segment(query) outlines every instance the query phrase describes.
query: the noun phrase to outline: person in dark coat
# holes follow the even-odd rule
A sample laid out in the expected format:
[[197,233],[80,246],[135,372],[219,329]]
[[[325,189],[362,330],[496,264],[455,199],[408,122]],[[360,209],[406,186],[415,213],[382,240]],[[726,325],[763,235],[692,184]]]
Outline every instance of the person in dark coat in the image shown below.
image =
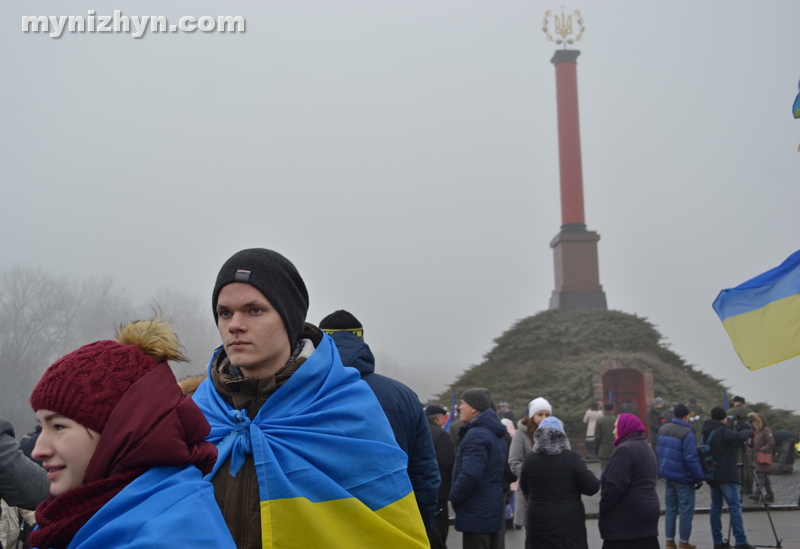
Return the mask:
[[665,403],[662,397],[658,397],[654,399],[652,406],[651,406],[646,413],[645,418],[648,429],[648,436],[649,442],[654,453],[656,448],[658,431],[664,422],[664,417],[665,413],[663,409]]
[[519,481],[520,488],[528,499],[525,549],[588,549],[585,524],[585,510],[580,495],[594,495],[599,490],[600,484],[594,473],[588,470],[584,461],[579,454],[571,449],[561,421],[554,417],[548,417],[541,422],[535,433],[533,451],[526,456]]
[[434,530],[438,531],[438,536],[431,536],[431,543],[432,549],[445,548],[449,529],[449,497],[451,486],[452,472],[455,460],[455,454],[449,434],[443,429],[446,419],[447,412],[443,407],[432,404],[425,407],[425,412],[429,425],[442,481],[438,493],[438,505],[434,519]]
[[428,532],[431,531],[438,502],[438,492],[441,480],[430,430],[424,411],[416,394],[409,387],[398,381],[375,373],[375,359],[370,349],[363,339],[363,326],[352,314],[344,310],[338,310],[321,320],[318,327],[331,336],[335,343],[344,366],[355,368],[371,388],[387,417],[398,445],[408,456],[408,473],[422,518]]
[[598,524],[601,536],[604,541],[603,549],[659,549],[658,534],[658,525],[660,514],[660,503],[656,492],[657,476],[657,461],[644,436],[644,426],[638,418],[629,414],[620,414],[616,427],[615,450],[602,473],[600,480],[601,488],[601,495]]
[[[723,499],[728,503],[731,528],[735,537],[736,549],[753,549],[748,543],[743,524],[740,497],[737,451],[739,447],[743,447],[745,442],[754,436],[754,431],[747,429],[735,431],[728,428],[729,419],[722,407],[716,407],[711,410],[711,418],[703,423],[701,430],[703,442],[710,445],[712,455],[716,463],[713,479],[707,481],[711,492],[711,504],[709,517],[715,549],[723,549],[730,546],[723,539],[721,518]],[[715,433],[712,439],[711,433]]]
[[36,508],[48,495],[49,483],[47,479],[47,472],[33,461],[24,455],[15,437],[15,432],[13,426],[7,419],[0,417],[0,498],[4,499],[9,505],[31,510]]
[[506,444],[504,440],[507,431],[492,408],[490,391],[485,388],[472,388],[463,393],[459,409],[461,419],[464,423],[460,430],[461,441],[458,447],[453,473],[450,501],[456,514],[455,528],[462,533],[462,549],[497,549],[503,518],[503,486],[504,464],[506,460]]

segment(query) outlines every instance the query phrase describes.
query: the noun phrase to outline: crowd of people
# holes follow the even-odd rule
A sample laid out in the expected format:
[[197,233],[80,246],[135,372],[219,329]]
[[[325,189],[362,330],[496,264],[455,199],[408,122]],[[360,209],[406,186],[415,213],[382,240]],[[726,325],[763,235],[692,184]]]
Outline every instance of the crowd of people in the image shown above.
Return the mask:
[[[695,399],[664,412],[665,401],[657,397],[641,422],[635,403],[594,402],[585,415],[587,458],[600,460],[601,473],[598,479],[572,444],[547,398],[533,398],[518,423],[505,401],[496,410],[490,390],[476,386],[462,393],[456,419],[438,404],[423,408],[412,389],[378,373],[361,324],[348,310],[334,311],[316,326],[305,321],[310,298],[302,277],[288,258],[268,249],[247,249],[234,254],[220,269],[212,293],[212,312],[222,343],[213,353],[204,376],[178,384],[168,363],[184,360],[176,333],[160,318],[132,322],[119,328],[116,339],[90,343],[59,359],[47,369],[29,399],[39,427],[24,451],[11,425],[0,417],[0,548],[24,546],[41,549],[192,547],[224,548],[331,547],[446,548],[452,506],[465,549],[504,549],[506,521],[525,530],[525,548],[587,548],[583,497],[600,493],[599,529],[606,549],[658,547],[660,503],[655,489],[660,476],[666,484],[666,548],[690,549],[695,488],[707,481],[712,497],[710,523],[715,549],[725,547],[720,520],[723,501],[728,505],[737,549],[750,549],[742,525],[737,462],[743,454],[754,464],[756,490],[742,488],[751,498],[769,504],[774,498],[769,479],[775,450],[781,452],[777,473],[792,471],[796,438],[791,431],[770,431],[764,415],[749,412],[738,398],[730,411],[715,406],[706,422]],[[712,477],[701,466],[696,445],[707,443],[717,465]]]

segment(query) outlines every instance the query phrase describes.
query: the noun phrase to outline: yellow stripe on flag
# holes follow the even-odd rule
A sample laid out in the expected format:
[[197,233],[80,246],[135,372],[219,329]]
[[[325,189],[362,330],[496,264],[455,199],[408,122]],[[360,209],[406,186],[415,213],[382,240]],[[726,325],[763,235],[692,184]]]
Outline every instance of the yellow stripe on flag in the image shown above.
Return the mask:
[[796,294],[768,304],[756,310],[727,318],[723,324],[731,339],[737,352],[745,366],[752,370],[756,370],[796,356],[800,347],[800,295]]
[[322,547],[329,549],[429,549],[427,536],[413,492],[403,498],[374,512],[357,499],[353,498],[314,503],[305,498],[291,498],[261,502],[262,532],[262,547],[266,549],[285,549],[301,547]]

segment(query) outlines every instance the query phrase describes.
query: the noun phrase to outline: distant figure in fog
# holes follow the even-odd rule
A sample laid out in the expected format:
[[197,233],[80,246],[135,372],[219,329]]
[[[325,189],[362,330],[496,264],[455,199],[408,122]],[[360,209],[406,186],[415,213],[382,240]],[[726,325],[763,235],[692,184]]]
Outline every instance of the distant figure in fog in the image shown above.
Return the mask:
[[585,510],[580,495],[594,495],[599,489],[599,482],[595,475],[587,469],[586,464],[579,454],[571,449],[561,421],[553,416],[543,419],[535,433],[533,450],[525,459],[519,482],[520,488],[528,500],[527,512],[526,549],[587,549],[587,537],[585,525]]
[[603,414],[601,409],[601,405],[597,400],[592,403],[590,410],[586,410],[582,421],[587,424],[585,443],[588,458],[593,460],[596,456],[595,435],[596,422]]
[[608,402],[603,405],[603,416],[597,420],[595,428],[595,445],[597,449],[597,453],[600,460],[601,472],[605,467],[614,450],[614,441],[616,436],[614,432],[616,422],[616,418],[613,413],[614,409],[614,403]]
[[600,477],[601,495],[598,525],[603,542],[603,549],[659,549],[658,534],[658,525],[660,514],[660,503],[656,492],[657,476],[657,461],[644,436],[644,426],[638,418],[629,414],[621,414],[616,422],[614,446],[616,447]]

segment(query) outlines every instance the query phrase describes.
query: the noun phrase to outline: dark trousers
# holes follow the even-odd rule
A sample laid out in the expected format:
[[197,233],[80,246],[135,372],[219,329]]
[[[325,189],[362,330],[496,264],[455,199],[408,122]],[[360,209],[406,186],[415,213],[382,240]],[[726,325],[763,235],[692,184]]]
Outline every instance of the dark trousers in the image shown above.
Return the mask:
[[476,534],[462,533],[462,549],[498,549],[499,537],[499,531],[491,534]]
[[449,530],[449,515],[448,500],[439,500],[436,512],[434,516],[433,525],[433,531],[430,537],[431,545],[431,549],[446,549],[446,542]]

